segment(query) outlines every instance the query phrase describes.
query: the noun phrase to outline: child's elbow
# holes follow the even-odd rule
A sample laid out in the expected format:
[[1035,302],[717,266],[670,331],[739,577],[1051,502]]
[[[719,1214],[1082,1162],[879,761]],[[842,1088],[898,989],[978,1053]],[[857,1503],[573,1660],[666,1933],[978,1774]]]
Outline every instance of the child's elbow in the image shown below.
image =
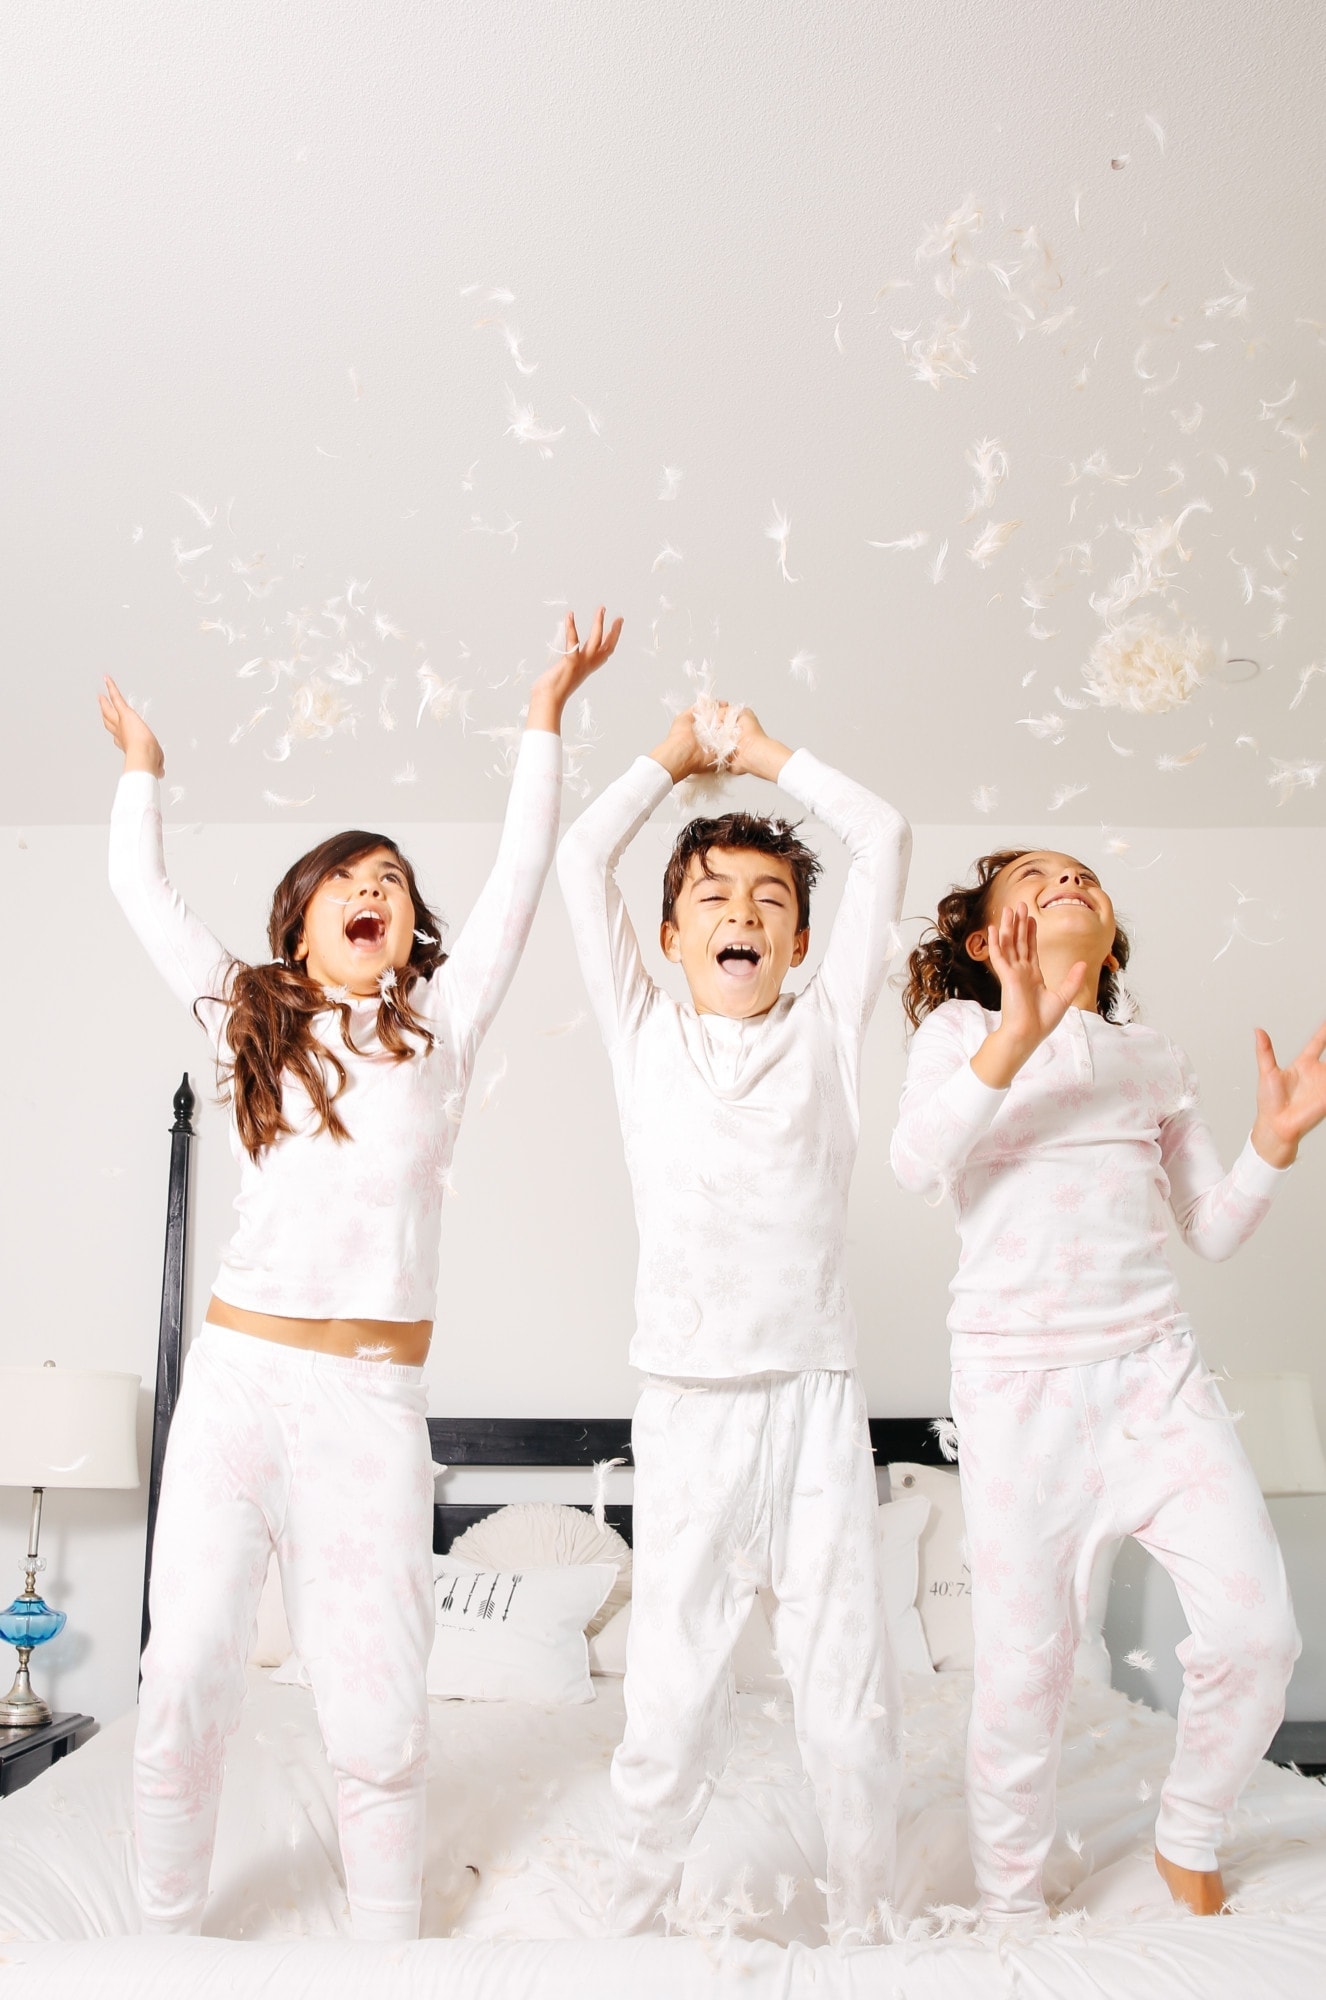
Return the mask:
[[902,1190],[908,1193],[923,1194],[934,1188],[939,1182],[934,1170],[909,1151],[895,1131],[890,1148],[890,1163],[895,1179]]

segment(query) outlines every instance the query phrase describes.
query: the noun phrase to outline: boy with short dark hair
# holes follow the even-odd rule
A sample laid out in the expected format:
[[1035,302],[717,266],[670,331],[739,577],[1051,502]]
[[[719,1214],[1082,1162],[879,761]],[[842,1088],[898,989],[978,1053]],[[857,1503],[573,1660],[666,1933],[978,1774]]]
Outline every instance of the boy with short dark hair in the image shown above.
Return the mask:
[[679,1891],[685,1855],[732,1743],[732,1655],[758,1586],[773,1588],[775,1645],[791,1688],[797,1734],[827,1839],[829,1931],[868,1926],[892,1889],[898,1766],[896,1681],[886,1639],[877,1555],[876,1490],[864,1398],[855,1369],[856,1331],[844,1278],[847,1197],[857,1144],[859,1048],[895,945],[911,835],[899,814],[850,779],[768,737],[750,711],[719,711],[735,749],[723,768],[777,782],[845,841],[852,864],[822,966],[799,995],[780,990],[809,947],[809,895],[820,864],[787,823],[741,814],[691,823],[679,838],[665,876],[662,948],[686,975],[691,1005],[677,1005],[647,974],[613,873],[622,852],[674,784],[715,766],[685,711],[664,740],[591,805],[561,843],[558,866],[588,990],[611,1056],[641,1243],[631,1361],[647,1375],[633,1423],[635,1553],[626,1685],[627,1730],[612,1764],[619,1874],[609,1923],[615,1931],[644,1931]]

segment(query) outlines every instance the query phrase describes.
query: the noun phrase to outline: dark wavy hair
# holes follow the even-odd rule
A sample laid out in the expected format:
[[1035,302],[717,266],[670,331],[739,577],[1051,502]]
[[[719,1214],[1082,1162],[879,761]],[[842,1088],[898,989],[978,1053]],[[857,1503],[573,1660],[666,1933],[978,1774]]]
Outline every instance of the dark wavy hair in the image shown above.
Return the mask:
[[823,868],[817,856],[798,836],[795,826],[784,819],[733,811],[717,819],[699,818],[690,821],[680,832],[666,866],[663,885],[662,921],[673,923],[677,901],[685,882],[691,859],[700,856],[702,872],[709,874],[708,855],[713,848],[753,850],[788,863],[792,874],[797,897],[797,931],[808,928],[811,891]]
[[[908,976],[903,991],[903,1008],[913,1028],[947,1000],[955,998],[974,1000],[990,1012],[1001,1010],[1000,984],[990,962],[972,958],[965,947],[968,936],[987,927],[989,890],[994,878],[1007,866],[1036,850],[1007,849],[983,855],[973,864],[974,885],[952,887],[939,903],[937,917],[908,958]],[[1119,967],[1102,966],[1097,992],[1097,1004],[1101,1015],[1112,1020],[1122,995],[1118,975],[1128,963],[1131,947],[1127,932],[1117,925],[1112,950]]]
[[422,900],[412,866],[389,836],[351,829],[327,839],[295,861],[275,889],[268,924],[268,940],[274,962],[262,965],[234,964],[220,999],[227,1008],[226,1038],[231,1057],[219,1067],[223,1101],[232,1100],[240,1141],[252,1159],[292,1129],[282,1110],[283,1080],[288,1072],[304,1087],[319,1118],[318,1128],[340,1142],[350,1136],[335,1106],[348,1081],[342,1061],[312,1030],[315,1017],[331,1008],[338,1014],[344,1043],[357,1054],[349,1003],[330,999],[326,990],[311,978],[295,954],[301,940],[305,913],[316,891],[335,869],[384,848],[399,861],[414,910],[411,957],[380,1001],[376,1023],[380,1048],[396,1064],[433,1047],[434,1037],[412,1009],[409,994],[418,978],[427,979],[445,961],[439,920]]

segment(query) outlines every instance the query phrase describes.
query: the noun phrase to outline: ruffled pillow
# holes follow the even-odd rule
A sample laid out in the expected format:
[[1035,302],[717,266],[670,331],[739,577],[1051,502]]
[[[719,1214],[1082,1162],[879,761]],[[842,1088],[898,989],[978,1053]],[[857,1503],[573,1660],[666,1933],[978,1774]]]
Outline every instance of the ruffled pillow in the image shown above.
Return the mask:
[[616,1529],[599,1525],[587,1511],[560,1503],[532,1502],[507,1505],[467,1529],[453,1542],[447,1558],[435,1557],[435,1567],[445,1560],[498,1571],[610,1563],[617,1566],[616,1581],[585,1629],[588,1637],[596,1635],[629,1599],[631,1586],[631,1550]]

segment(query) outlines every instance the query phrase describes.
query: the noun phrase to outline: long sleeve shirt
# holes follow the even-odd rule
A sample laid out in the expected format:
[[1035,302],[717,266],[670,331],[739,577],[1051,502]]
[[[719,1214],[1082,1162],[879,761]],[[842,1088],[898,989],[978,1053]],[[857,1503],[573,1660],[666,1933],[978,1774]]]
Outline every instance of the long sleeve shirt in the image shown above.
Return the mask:
[[891,1155],[897,1180],[910,1191],[953,1198],[961,1247],[949,1320],[954,1365],[1015,1369],[1093,1362],[1129,1352],[1182,1320],[1178,1288],[1167,1258],[1167,1205],[1189,1247],[1208,1260],[1226,1259],[1255,1230],[1285,1176],[1247,1145],[1226,1174],[1211,1133],[1196,1110],[1196,1081],[1184,1052],[1148,1025],[1113,1023],[1074,1006],[1004,1090],[989,1087],[974,1072],[969,1062],[1000,1019],[973,1001],[949,1000],[924,1019],[913,1040]]
[[778,783],[841,838],[851,855],[846,888],[820,968],[799,995],[783,994],[768,1013],[752,1020],[697,1013],[661,990],[645,969],[614,873],[621,854],[672,787],[668,772],[644,756],[585,811],[561,843],[558,866],[588,992],[611,1059],[640,1238],[631,1363],[654,1374],[730,1379],[771,1371],[851,1368],[855,1362],[856,1332],[844,1271],[848,1190],[859,1138],[858,1072],[862,1039],[893,951],[910,847],[910,830],[894,809],[801,749],[785,764]]
[[[315,1017],[312,1031],[344,1064],[348,1080],[335,1105],[350,1137],[340,1141],[322,1129],[303,1086],[286,1074],[282,1107],[292,1129],[252,1159],[231,1123],[231,1143],[240,1171],[236,1226],[212,1289],[232,1306],[280,1316],[356,1318],[411,1322],[434,1317],[440,1258],[440,1212],[460,1116],[479,1045],[508,988],[524,947],[555,846],[560,810],[561,742],[551,731],[524,733],[495,865],[444,965],[408,989],[410,1005],[436,1039],[401,1063],[382,1053],[376,1034],[377,996],[351,1002],[352,1034],[361,1054],[346,1045],[334,1007]],[[111,817],[111,886],[140,941],[176,996],[196,1013],[219,1059],[226,1060],[227,984],[234,960],[172,887],[165,870],[157,782],[147,773],[122,776]]]

